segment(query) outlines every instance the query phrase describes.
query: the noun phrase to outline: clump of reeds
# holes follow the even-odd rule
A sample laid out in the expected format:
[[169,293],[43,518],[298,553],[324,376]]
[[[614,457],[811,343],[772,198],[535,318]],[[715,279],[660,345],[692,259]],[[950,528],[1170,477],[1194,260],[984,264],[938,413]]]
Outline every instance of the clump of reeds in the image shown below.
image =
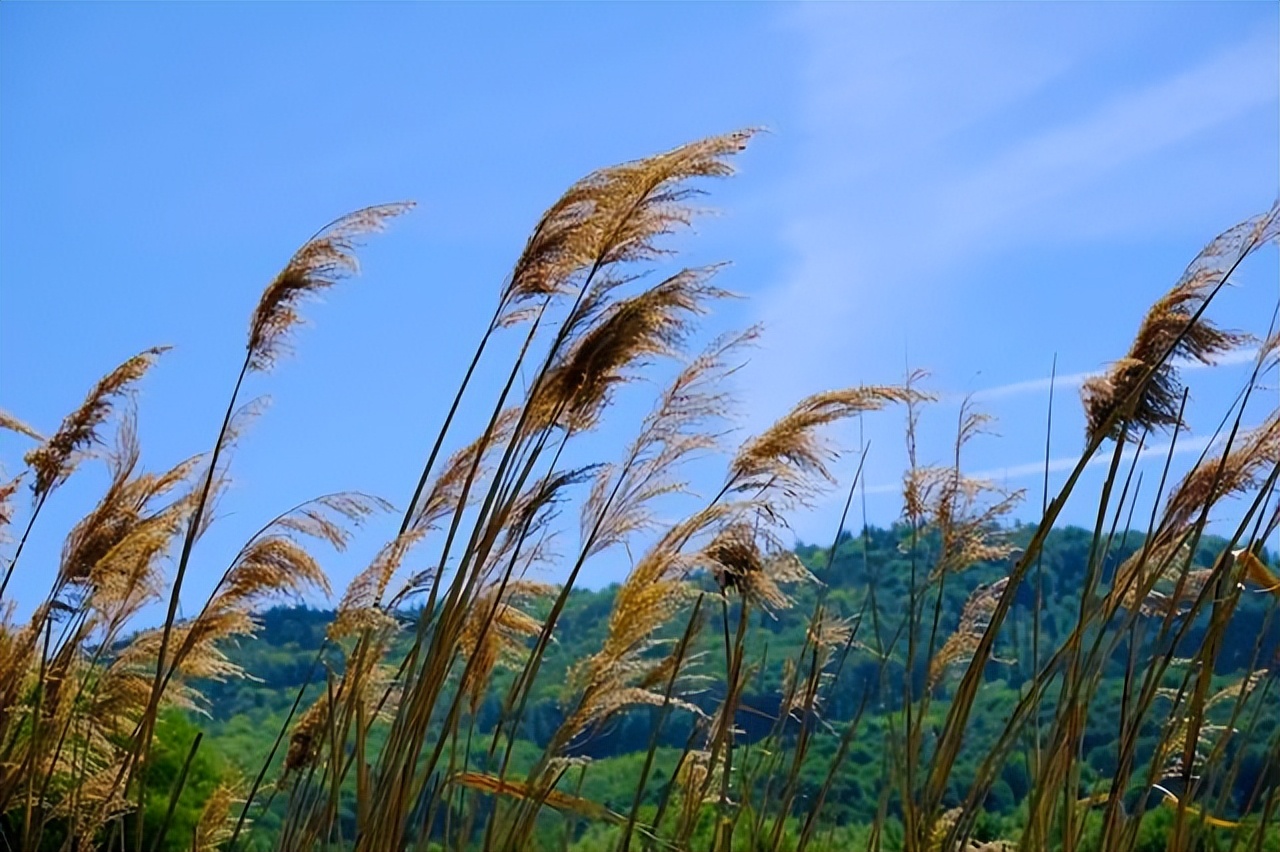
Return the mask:
[[[240,432],[236,398],[247,371],[267,369],[280,353],[288,330],[299,322],[298,301],[355,271],[354,240],[408,207],[393,205],[357,212],[334,223],[306,243],[264,293],[252,320],[245,362],[212,454],[194,456],[161,473],[143,471],[132,406],[117,418],[115,447],[106,453],[108,484],[98,504],[69,531],[46,596],[25,622],[16,621],[14,606],[5,605],[0,621],[0,804],[6,839],[24,849],[39,849],[54,841],[86,849],[148,834],[158,849],[169,824],[144,826],[140,803],[146,799],[147,754],[165,708],[202,710],[202,696],[194,683],[244,675],[225,653],[225,642],[255,633],[254,610],[273,599],[328,589],[327,575],[302,542],[309,537],[342,549],[350,529],[383,504],[358,494],[325,496],[281,515],[256,534],[234,558],[195,617],[178,618],[180,586],[195,542],[211,521],[206,510],[227,479],[219,457]],[[159,346],[129,359],[96,383],[83,402],[48,439],[7,413],[0,425],[40,442],[23,457],[31,480],[32,506],[18,548],[7,562],[1,596],[15,572],[30,570],[19,558],[47,498],[100,447],[117,408],[166,349]],[[205,805],[191,848],[215,849],[231,836],[228,824],[236,789],[227,781]],[[158,627],[139,624],[141,612],[169,596],[168,616]],[[7,506],[22,474],[4,487]],[[178,550],[176,574],[168,578],[165,567]],[[6,507],[0,526],[8,526],[13,515]]]
[[[1128,493],[1117,449],[1103,493],[1077,618],[1059,647],[1001,660],[1010,615],[1058,513],[1101,444],[1183,425],[1177,359],[1211,360],[1248,338],[1213,326],[1205,311],[1243,258],[1277,238],[1277,208],[1221,235],[1149,311],[1127,355],[1083,388],[1089,447],[1020,549],[1003,525],[1023,495],[965,473],[962,453],[989,421],[964,404],[948,464],[918,464],[916,425],[928,396],[913,373],[903,385],[861,386],[812,394],[737,447],[724,447],[734,411],[730,378],[758,329],[721,336],[693,355],[699,320],[730,293],[711,282],[721,268],[669,269],[663,237],[693,222],[699,179],[724,177],[753,134],[744,130],[588,174],[543,213],[496,298],[495,309],[409,494],[398,529],[343,593],[314,667],[325,674],[299,692],[267,762],[249,785],[230,777],[210,791],[186,849],[240,848],[246,836],[283,850],[530,849],[546,846],[548,816],[563,821],[562,846],[582,820],[608,825],[616,849],[823,849],[824,803],[865,725],[870,694],[850,719],[828,713],[848,659],[872,666],[878,680],[878,808],[868,848],[917,851],[1078,849],[1088,821],[1108,850],[1134,849],[1137,828],[1121,801],[1130,787],[1176,810],[1171,848],[1185,848],[1206,830],[1274,829],[1274,801],[1244,803],[1240,820],[1223,817],[1211,783],[1234,771],[1229,746],[1268,681],[1261,661],[1228,686],[1213,683],[1214,663],[1245,588],[1280,601],[1280,581],[1254,550],[1280,523],[1267,515],[1280,463],[1278,415],[1247,431],[1236,421],[1220,454],[1207,456],[1169,493],[1140,546],[1106,581],[1104,568]],[[390,504],[361,494],[330,494],[271,519],[235,554],[194,616],[179,617],[185,577],[229,473],[225,455],[242,430],[241,385],[284,355],[302,303],[356,271],[357,243],[411,206],[391,203],[345,215],[309,238],[265,289],[252,315],[244,359],[211,449],[158,474],[144,471],[131,406],[118,419],[104,496],[69,532],[46,599],[24,620],[11,604],[0,610],[0,816],[14,848],[163,848],[171,819],[147,822],[152,752],[164,710],[201,711],[200,681],[245,675],[226,653],[227,641],[254,635],[256,610],[272,599],[329,591],[313,543],[345,548],[352,528]],[[786,545],[787,520],[836,484],[839,424],[893,405],[906,406],[908,453],[901,532],[910,603],[885,638],[874,586],[850,612]],[[50,438],[3,412],[0,426],[37,442],[19,475],[0,486],[0,533],[11,523],[20,481],[31,482],[33,503],[0,591],[14,572],[43,503],[79,466],[162,349],[150,349],[108,374]],[[572,590],[608,559],[625,567],[597,650],[566,667],[560,716],[536,756],[516,753]],[[648,714],[652,731],[631,803],[593,802],[579,787],[593,766],[580,752],[597,732],[632,712]],[[1108,664],[1127,653],[1117,766],[1103,793],[1086,789],[1080,761],[1087,715]],[[1023,673],[1020,698],[970,778],[957,769],[990,661]],[[802,647],[783,662],[780,702],[752,708],[756,635],[811,596]],[[1016,748],[1026,748],[1029,788],[1013,838],[979,843],[971,837],[986,794]],[[673,373],[617,459],[598,459],[583,436],[606,423],[619,396],[668,364]],[[1228,550],[1206,566],[1195,559],[1210,512],[1231,495],[1252,500]],[[495,334],[519,336],[504,382],[477,402],[472,379]],[[718,492],[697,496],[687,484],[687,464],[719,453],[726,471]],[[690,733],[679,757],[660,768],[659,739],[674,718]],[[453,420],[463,403],[482,405],[481,430],[459,442]],[[741,714],[772,715],[769,733],[753,743],[740,727]],[[254,819],[278,802],[283,810],[278,836],[259,835]],[[566,548],[560,516],[577,499],[577,543]],[[1265,337],[1254,379],[1273,362],[1280,335]],[[1196,619],[1209,624],[1189,659],[1182,641]],[[200,744],[197,738],[170,796],[170,816]],[[167,608],[162,624],[143,627],[139,614],[157,601]],[[955,583],[969,583],[960,613],[943,610]],[[973,586],[972,571],[999,565],[1001,579]],[[826,565],[834,558],[854,493],[852,487]],[[1153,728],[1161,733],[1153,752],[1138,743]]]

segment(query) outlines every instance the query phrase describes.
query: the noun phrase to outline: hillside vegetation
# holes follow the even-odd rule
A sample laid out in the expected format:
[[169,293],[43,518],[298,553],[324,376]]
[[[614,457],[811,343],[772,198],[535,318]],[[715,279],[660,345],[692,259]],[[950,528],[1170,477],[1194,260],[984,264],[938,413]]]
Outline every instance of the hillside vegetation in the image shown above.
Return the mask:
[[[778,720],[785,694],[787,661],[797,659],[805,648],[809,616],[821,594],[831,614],[855,623],[869,612],[872,592],[882,614],[864,641],[877,629],[882,647],[899,628],[909,603],[910,564],[901,546],[910,533],[902,527],[842,535],[832,560],[829,547],[801,546],[797,551],[816,581],[795,588],[793,607],[758,615],[744,647],[752,676],[743,693],[736,723],[744,750],[768,741]],[[206,728],[211,746],[251,773],[261,766],[300,691],[312,699],[324,686],[314,669],[335,612],[284,606],[264,612],[257,637],[229,651],[232,661],[257,677],[200,685],[209,700]],[[819,726],[826,731],[801,769],[793,812],[801,817],[822,788],[838,736],[861,713],[862,732],[852,740],[843,768],[830,783],[823,810],[824,828],[869,826],[875,821],[885,772],[883,746],[886,728],[902,709],[903,660],[883,668],[874,649],[850,642],[821,685]],[[1009,635],[996,646],[1000,661],[989,664],[977,697],[980,717],[952,775],[951,798],[959,802],[1034,674],[1031,626],[1038,610],[1042,648],[1058,647],[1076,622],[1093,534],[1086,530],[1068,527],[1050,533],[1035,577],[1011,608]],[[563,686],[574,663],[590,655],[606,634],[618,586],[595,590],[577,589],[568,597],[554,645],[546,652],[540,684],[531,697],[516,747],[521,754],[536,755],[563,721]],[[581,788],[584,797],[614,808],[629,802],[651,738],[655,713],[636,712],[590,734],[574,747],[573,755],[592,759]],[[1230,741],[1225,754],[1240,767],[1221,796],[1225,812],[1235,816],[1259,789],[1265,793],[1280,783],[1280,770],[1272,763],[1275,738],[1280,735],[1280,702],[1273,687],[1255,692],[1244,710],[1253,717],[1249,738]],[[1106,786],[1120,753],[1120,700],[1124,693],[1128,648],[1122,644],[1107,663],[1085,726],[1082,783],[1089,788]],[[1234,684],[1280,653],[1280,626],[1270,619],[1267,596],[1244,596],[1215,663],[1218,684]],[[980,831],[988,840],[1015,830],[1036,757],[1031,737],[1019,742],[982,804]],[[647,803],[657,807],[698,717],[672,717],[661,730]],[[941,632],[955,631],[966,599],[980,584],[994,583],[1008,572],[1007,563],[978,563],[943,592]],[[1160,803],[1135,784],[1123,798],[1126,808],[1149,811],[1151,845],[1164,849]],[[709,714],[724,700],[723,671],[704,666],[705,684],[685,696]],[[500,694],[511,678],[499,675],[477,714],[477,733],[490,733],[501,713]],[[1138,761],[1146,763],[1156,751],[1164,718],[1157,715],[1138,738]],[[1142,534],[1117,535],[1107,561],[1119,565],[1142,546]],[[942,724],[950,696],[947,681],[937,684],[933,723]],[[691,647],[692,654],[715,655],[715,637],[704,628]],[[1197,561],[1205,564],[1226,545],[1219,537],[1203,539]],[[1202,643],[1208,619],[1199,619],[1181,642],[1188,651]],[[780,742],[794,744],[801,720],[787,719]],[[340,674],[344,657],[332,650],[318,659]],[[1009,530],[1010,541],[1023,544],[1033,531],[1026,526]],[[925,689],[929,673],[922,662],[913,675],[917,690]],[[602,840],[597,834],[585,834],[584,849]],[[1179,670],[1167,675],[1168,687],[1178,688]],[[407,634],[395,646],[401,652],[410,644]],[[417,613],[403,614],[407,632]],[[705,590],[714,594],[715,584],[706,577]],[[283,818],[279,813],[260,817],[260,821]]]

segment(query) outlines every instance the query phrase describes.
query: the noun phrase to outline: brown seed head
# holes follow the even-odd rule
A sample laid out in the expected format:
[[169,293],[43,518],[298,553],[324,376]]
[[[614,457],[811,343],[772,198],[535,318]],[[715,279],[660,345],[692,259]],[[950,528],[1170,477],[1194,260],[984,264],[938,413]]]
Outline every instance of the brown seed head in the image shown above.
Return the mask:
[[788,413],[759,435],[750,439],[740,447],[730,466],[729,479],[733,491],[779,492],[783,503],[804,503],[818,491],[821,481],[832,482],[833,478],[827,466],[835,453],[821,436],[820,428],[862,412],[878,410],[888,404],[923,397],[917,392],[906,388],[887,386],[863,386],[846,389],[822,392],[802,400]]
[[1180,426],[1178,412],[1183,391],[1174,359],[1192,360],[1211,365],[1215,356],[1240,346],[1251,338],[1246,335],[1219,329],[1205,317],[1194,318],[1239,262],[1259,247],[1280,237],[1280,204],[1264,214],[1244,222],[1218,236],[1192,262],[1176,285],[1150,308],[1127,355],[1112,365],[1104,375],[1087,380],[1080,389],[1087,419],[1087,433],[1091,439],[1105,429],[1107,437],[1118,438],[1149,429],[1162,429]]
[[648,363],[649,359],[674,355],[688,332],[690,317],[705,313],[707,301],[726,297],[728,293],[707,283],[716,268],[684,270],[635,296],[610,304],[595,323],[577,338],[566,353],[553,365],[530,402],[529,429],[536,430],[552,424],[581,431],[594,427],[617,385],[631,379],[628,370]]
[[684,185],[690,180],[703,177],[722,177],[733,173],[726,159],[744,149],[754,131],[747,130],[692,142],[662,154],[597,171],[575,184],[543,215],[517,263],[502,297],[507,310],[500,324],[513,323],[529,315],[520,305],[528,300],[573,292],[592,270],[626,262],[651,258],[661,253],[656,244],[656,239],[689,222],[693,215],[686,202],[696,191]]
[[414,202],[400,202],[365,208],[346,215],[329,224],[304,244],[264,291],[252,317],[248,342],[251,370],[268,371],[287,346],[287,333],[302,320],[298,310],[303,301],[358,271],[359,265],[354,252],[362,236],[384,230],[388,220],[406,212],[414,206]]
[[168,347],[157,347],[145,351],[129,359],[99,381],[79,408],[66,417],[55,434],[41,445],[26,454],[25,461],[36,472],[32,488],[37,499],[44,497],[72,473],[79,461],[78,455],[98,440],[97,430],[109,417],[115,401],[146,373],[160,354],[167,351]]
[[[1008,582],[1007,577],[991,584],[979,585],[969,596],[962,611],[960,622],[956,629],[947,639],[930,662],[929,673],[929,688],[933,689],[940,683],[950,667],[970,661],[978,650],[981,640],[988,629]],[[1010,662],[992,657],[993,661]]]

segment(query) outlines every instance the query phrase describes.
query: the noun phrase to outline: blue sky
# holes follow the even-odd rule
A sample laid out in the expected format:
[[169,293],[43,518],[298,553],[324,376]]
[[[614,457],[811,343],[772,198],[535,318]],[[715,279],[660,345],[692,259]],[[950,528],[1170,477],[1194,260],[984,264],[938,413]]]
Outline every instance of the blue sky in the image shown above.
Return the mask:
[[[540,212],[574,179],[594,168],[744,125],[770,129],[740,160],[741,175],[711,187],[715,214],[675,242],[687,264],[732,260],[719,282],[745,295],[710,318],[709,333],[761,320],[767,336],[739,377],[745,431],[763,426],[801,395],[831,386],[900,380],[907,365],[929,369],[943,403],[925,417],[922,461],[946,460],[958,398],[976,392],[1001,433],[972,445],[970,467],[1032,494],[1024,519],[1038,506],[1049,370],[1084,375],[1124,353],[1143,313],[1213,234],[1271,205],[1280,183],[1279,7],[1274,4],[559,4],[0,4],[0,407],[50,431],[102,372],[140,349],[162,342],[176,346],[146,381],[139,399],[144,458],[158,468],[211,444],[258,294],[300,242],[329,219],[363,205],[411,197],[421,206],[363,251],[364,275],[311,308],[294,357],[248,388],[274,401],[236,456],[236,483],[197,559],[192,601],[247,534],[276,512],[313,495],[352,487],[403,503],[505,274]],[[102,478],[91,468],[52,499],[15,579],[19,600],[36,595],[61,545],[56,536],[86,510]],[[900,413],[866,419],[868,517],[892,521],[902,461]],[[1273,246],[1252,260],[1212,314],[1226,325],[1264,333],[1276,302],[1277,254]],[[1192,438],[1204,441],[1248,373],[1240,363],[1186,373],[1193,392]],[[1075,388],[1059,387],[1049,455],[1068,460],[1084,443]],[[346,556],[330,562],[339,589],[382,539],[378,525]],[[794,520],[799,538],[827,540],[837,511],[830,503]],[[626,440],[630,401],[591,445],[605,450]],[[1067,511],[1069,521],[1092,523],[1097,476]],[[14,472],[24,443],[0,434],[0,459]],[[1254,423],[1275,403],[1274,381],[1244,421]],[[591,585],[617,579],[627,566],[619,560],[586,579]],[[860,441],[856,427],[839,436],[849,450]],[[848,475],[857,461],[852,451],[837,466]]]

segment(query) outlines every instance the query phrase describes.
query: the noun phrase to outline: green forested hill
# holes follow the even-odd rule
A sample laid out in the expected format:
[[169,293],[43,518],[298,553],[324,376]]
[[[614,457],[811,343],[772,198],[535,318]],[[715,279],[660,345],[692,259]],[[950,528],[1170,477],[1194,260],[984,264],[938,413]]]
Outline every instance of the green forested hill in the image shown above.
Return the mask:
[[[824,730],[838,732],[861,711],[861,726],[826,801],[822,816],[834,825],[868,822],[877,808],[887,726],[909,690],[917,698],[926,687],[928,653],[919,649],[909,672],[906,638],[900,635],[913,571],[903,527],[842,536],[832,555],[830,546],[802,545],[796,551],[819,583],[792,587],[794,606],[760,614],[749,655],[752,675],[737,722],[744,748],[766,736],[778,719],[785,662],[801,653],[814,605],[822,598],[828,611],[859,625],[853,642],[832,670],[835,677],[823,686],[821,708]],[[264,612],[258,637],[231,650],[231,655],[253,678],[201,685],[209,701],[205,727],[209,745],[251,777],[261,767],[301,690],[303,707],[320,695],[329,672],[340,665],[341,655],[321,650],[333,613],[294,606]],[[1019,591],[1014,611],[1001,633],[995,656],[1007,662],[989,664],[954,783],[957,798],[965,792],[965,780],[1002,730],[1031,671],[1036,646],[1043,661],[1065,638],[1063,630],[1077,623],[1093,535],[1084,529],[1064,528],[1049,535],[1042,560]],[[530,763],[562,719],[560,697],[571,666],[600,647],[616,588],[573,591],[538,679],[513,764]],[[583,796],[625,811],[653,728],[653,710],[639,709],[581,739],[574,752],[593,761],[582,781]],[[1280,649],[1280,625],[1266,616],[1275,609],[1272,597],[1253,591],[1245,594],[1218,660],[1222,682],[1271,664]],[[1125,643],[1107,665],[1087,717],[1082,783],[1111,776],[1117,756],[1116,734],[1127,666]],[[1280,703],[1274,687],[1256,691],[1248,737],[1228,746],[1245,750],[1227,802],[1239,807],[1257,788],[1277,784],[1280,773],[1267,763],[1280,729]],[[724,673],[722,613],[718,597],[710,598],[694,651],[706,651],[702,681],[690,685],[690,700],[710,710],[718,704]],[[967,596],[979,585],[1000,579],[1008,565],[981,564],[946,580],[937,604],[938,644],[956,627]],[[1011,817],[1028,789],[1027,767],[1033,745],[1019,742],[985,803],[989,820]],[[667,778],[690,734],[692,718],[671,717],[662,727],[654,779]],[[799,802],[819,787],[839,737],[818,737],[806,762]],[[476,718],[479,738],[493,727],[506,682],[500,673]],[[1117,564],[1141,545],[1141,535],[1115,536],[1103,562],[1104,585]],[[928,711],[941,727],[952,683],[943,680]],[[1209,565],[1226,543],[1209,537],[1200,542],[1196,562]],[[1205,625],[1192,624],[1181,639],[1189,648],[1199,644]],[[1009,534],[1016,545],[1029,540],[1031,528],[1013,528]],[[405,613],[404,645],[412,636],[413,613]],[[1052,695],[1041,713],[1053,710]],[[917,637],[923,650],[930,637]],[[479,754],[489,744],[471,746]],[[876,649],[887,650],[884,664]],[[709,596],[716,587],[706,578]]]

